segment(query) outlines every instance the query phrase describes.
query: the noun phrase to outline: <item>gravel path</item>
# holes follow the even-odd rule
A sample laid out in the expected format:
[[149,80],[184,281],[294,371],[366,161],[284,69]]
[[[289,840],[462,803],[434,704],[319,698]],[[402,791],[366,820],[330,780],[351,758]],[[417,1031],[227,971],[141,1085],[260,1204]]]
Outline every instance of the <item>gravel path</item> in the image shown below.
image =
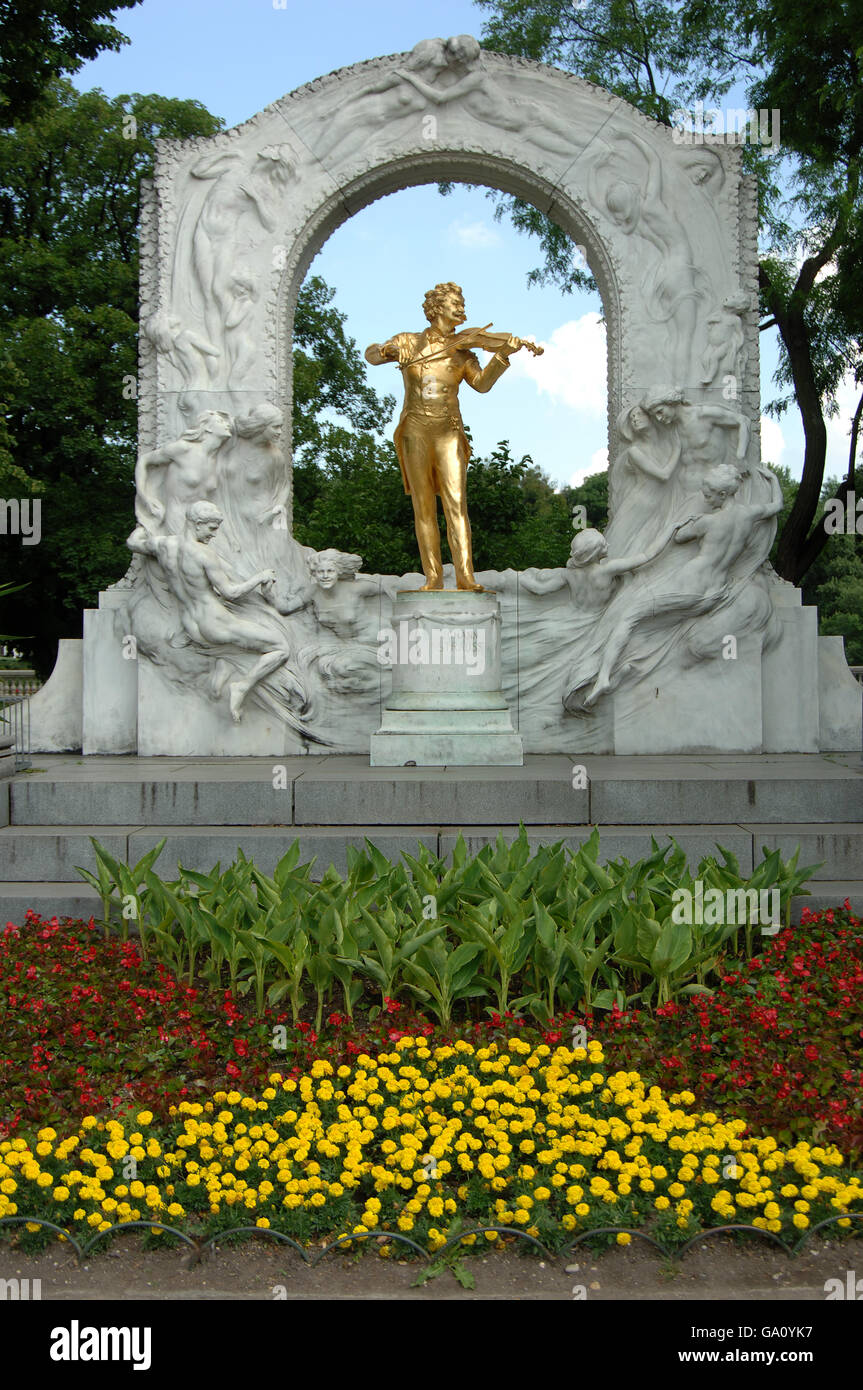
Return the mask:
[[22,1256],[7,1245],[0,1247],[0,1278],[40,1279],[42,1300],[294,1300],[545,1300],[780,1301],[826,1301],[825,1282],[838,1277],[845,1284],[848,1271],[863,1267],[863,1246],[853,1239],[831,1244],[816,1239],[809,1250],[795,1260],[762,1245],[741,1246],[720,1237],[690,1252],[680,1264],[671,1264],[644,1246],[613,1249],[598,1257],[580,1251],[568,1263],[509,1252],[464,1258],[464,1267],[474,1275],[475,1289],[464,1289],[448,1270],[419,1287],[413,1287],[422,1264],[335,1253],[314,1270],[306,1268],[297,1254],[256,1241],[216,1250],[191,1269],[183,1251],[140,1251],[131,1235],[78,1268],[72,1255],[56,1246],[38,1256]]

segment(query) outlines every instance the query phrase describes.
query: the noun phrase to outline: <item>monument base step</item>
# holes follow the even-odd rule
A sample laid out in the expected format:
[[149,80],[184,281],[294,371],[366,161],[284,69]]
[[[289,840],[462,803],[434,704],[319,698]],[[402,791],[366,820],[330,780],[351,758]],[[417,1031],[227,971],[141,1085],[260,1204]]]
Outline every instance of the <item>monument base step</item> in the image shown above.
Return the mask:
[[[78,868],[97,869],[91,839],[96,838],[113,858],[134,864],[164,837],[166,843],[156,867],[163,876],[176,877],[177,865],[206,873],[218,862],[225,868],[241,851],[269,875],[294,839],[300,842],[303,861],[316,860],[316,874],[332,863],[340,873],[346,871],[348,846],[362,848],[367,838],[393,861],[404,851],[414,854],[420,843],[442,859],[451,855],[460,834],[472,855],[501,835],[510,843],[519,832],[517,827],[492,823],[478,826],[438,825],[273,826],[161,825],[8,826],[0,830],[0,882],[79,882]],[[632,862],[651,854],[654,840],[662,846],[674,841],[682,848],[693,871],[703,857],[718,854],[719,846],[736,856],[742,873],[749,875],[767,851],[778,848],[787,860],[799,846],[799,864],[813,867],[812,882],[855,880],[863,875],[863,825],[835,824],[818,827],[731,824],[600,825],[601,860],[625,858]],[[527,840],[533,849],[560,841],[573,853],[590,837],[594,826],[557,824],[527,827]]]
[[[387,728],[370,735],[370,763],[372,767],[508,767],[520,767],[523,763],[523,745],[520,737],[512,728],[507,711],[501,714],[493,713],[482,716],[475,729],[457,734],[420,728],[410,729],[411,715],[401,714],[407,726],[402,730]],[[385,710],[384,718],[389,723],[391,713]]]
[[37,755],[29,772],[0,782],[0,825],[33,826],[388,826],[530,827],[716,825],[742,825],[802,828],[816,835],[822,825],[863,823],[863,766],[859,750],[840,754],[711,755],[699,756],[526,755],[523,766],[370,766],[368,758],[353,755],[207,758],[76,757],[72,755]]

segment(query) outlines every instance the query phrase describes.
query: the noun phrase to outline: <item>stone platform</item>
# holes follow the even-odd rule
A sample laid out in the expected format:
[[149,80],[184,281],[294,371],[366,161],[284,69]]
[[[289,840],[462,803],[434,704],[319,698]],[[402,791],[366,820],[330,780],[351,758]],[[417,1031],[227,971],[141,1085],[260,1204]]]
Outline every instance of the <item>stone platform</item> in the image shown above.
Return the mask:
[[523,741],[514,728],[502,687],[500,600],[495,593],[439,589],[397,592],[392,614],[391,692],[383,708],[381,728],[370,739],[370,763],[372,767],[431,766],[522,766]]
[[392,859],[421,842],[437,853],[448,854],[460,830],[473,852],[502,832],[512,837],[523,821],[534,844],[562,841],[575,848],[599,825],[603,860],[623,855],[632,860],[650,852],[651,836],[677,839],[693,863],[720,844],[736,853],[746,872],[761,859],[761,847],[780,847],[786,857],[800,844],[802,863],[822,862],[801,905],[830,906],[848,897],[863,912],[863,763],[858,754],[645,757],[593,756],[576,765],[568,756],[527,756],[523,767],[373,768],[361,756],[299,757],[287,760],[37,756],[32,769],[0,784],[0,921],[21,921],[28,906],[46,914],[90,915],[99,906],[94,894],[76,875],[76,866],[95,868],[89,836],[96,836],[114,856],[136,861],[164,835],[168,841],[156,868],[172,878],[178,861],[197,871],[229,863],[240,847],[267,873],[296,837],[306,858],[317,856],[320,871],[331,862],[343,872],[347,845],[370,838]]

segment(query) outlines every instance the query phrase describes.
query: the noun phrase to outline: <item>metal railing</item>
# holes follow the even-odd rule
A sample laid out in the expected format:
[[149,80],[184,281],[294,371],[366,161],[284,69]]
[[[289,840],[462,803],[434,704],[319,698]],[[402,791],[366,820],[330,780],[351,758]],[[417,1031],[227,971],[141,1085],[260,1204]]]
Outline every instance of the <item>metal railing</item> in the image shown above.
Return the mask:
[[137,1229],[172,1236],[189,1248],[187,1268],[194,1267],[207,1251],[216,1251],[238,1239],[264,1238],[292,1248],[307,1267],[314,1269],[330,1252],[346,1245],[397,1244],[427,1264],[440,1264],[449,1253],[455,1253],[467,1237],[475,1237],[494,1232],[499,1238],[498,1245],[516,1238],[550,1260],[571,1258],[583,1244],[597,1238],[626,1234],[649,1245],[667,1260],[679,1261],[703,1241],[735,1232],[770,1242],[792,1258],[799,1256],[810,1239],[818,1233],[843,1221],[848,1225],[863,1221],[863,1212],[842,1212],[818,1222],[790,1244],[779,1235],[747,1223],[735,1223],[706,1227],[680,1245],[670,1245],[649,1232],[636,1227],[616,1226],[588,1228],[563,1246],[563,1253],[556,1253],[527,1232],[511,1225],[482,1224],[462,1229],[431,1253],[407,1235],[386,1228],[340,1236],[314,1251],[278,1229],[244,1226],[228,1227],[210,1237],[195,1236],[155,1219],[113,1223],[81,1244],[68,1229],[37,1215],[16,1215],[0,1219],[0,1228],[32,1225],[51,1232],[72,1247],[78,1264],[89,1257],[92,1250],[107,1237]]
[[29,694],[9,694],[0,688],[0,769],[8,758],[12,760],[12,771],[18,772],[31,766],[30,749],[30,705]]

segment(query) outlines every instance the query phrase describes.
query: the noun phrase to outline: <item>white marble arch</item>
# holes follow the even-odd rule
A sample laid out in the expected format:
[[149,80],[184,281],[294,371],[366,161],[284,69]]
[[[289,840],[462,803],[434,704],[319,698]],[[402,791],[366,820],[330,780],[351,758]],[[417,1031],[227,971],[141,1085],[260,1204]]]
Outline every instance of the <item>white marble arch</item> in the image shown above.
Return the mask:
[[[143,188],[140,248],[139,488],[135,562],[84,629],[83,690],[65,692],[84,705],[85,750],[177,755],[367,752],[392,680],[376,659],[375,633],[390,621],[393,593],[420,579],[356,575],[361,558],[327,551],[316,559],[291,536],[292,327],[300,286],[313,257],[339,224],[376,199],[407,186],[449,180],[484,184],[524,198],[546,212],[582,247],[601,294],[608,329],[609,536],[580,532],[567,570],[477,575],[501,594],[503,692],[526,752],[738,752],[842,749],[860,744],[858,689],[792,586],[782,585],[765,563],[775,526],[775,480],[760,471],[756,193],[735,146],[688,147],[614,95],[558,69],[481,50],[475,39],[460,35],[340,70],[292,92],[235,129],[189,142],[159,141],[153,181]],[[473,322],[506,322],[506,300],[468,307]],[[391,306],[391,328],[408,325],[417,306]],[[457,269],[427,266],[421,289]],[[228,631],[223,600],[241,609]]]
[[[609,436],[622,408],[671,383],[694,400],[722,400],[722,383],[703,384],[710,317],[728,300],[745,296],[751,310],[743,316],[745,378],[738,383],[737,400],[753,421],[758,418],[757,264],[754,186],[741,172],[741,151],[731,145],[697,149],[674,143],[671,131],[649,120],[620,98],[558,69],[523,59],[468,50],[447,66],[445,52],[460,41],[427,41],[410,52],[359,63],[299,88],[230,132],[185,142],[160,142],[153,184],[143,201],[141,276],[142,321],[169,317],[184,335],[178,351],[159,350],[152,337],[142,333],[139,390],[141,448],[151,448],[177,437],[191,416],[208,407],[231,411],[267,399],[291,415],[291,326],[300,285],[315,254],[340,223],[379,197],[416,184],[453,180],[484,184],[525,198],[550,215],[584,250],[602,297],[608,328]],[[475,313],[500,319],[502,306],[476,306]]]

